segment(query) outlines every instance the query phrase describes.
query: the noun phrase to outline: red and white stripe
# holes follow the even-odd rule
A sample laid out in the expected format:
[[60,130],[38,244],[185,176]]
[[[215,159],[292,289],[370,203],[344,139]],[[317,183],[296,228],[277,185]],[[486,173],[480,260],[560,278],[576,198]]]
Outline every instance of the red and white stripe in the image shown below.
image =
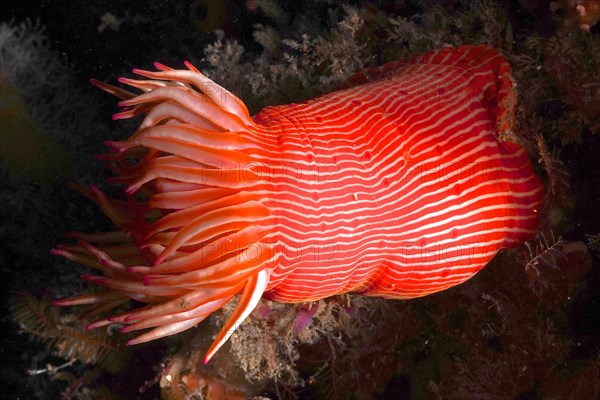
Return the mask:
[[483,46],[436,51],[408,62],[385,67],[387,75],[376,81],[321,97],[303,104],[266,108],[254,119],[276,139],[270,142],[275,158],[262,157],[260,161],[273,166],[269,178],[276,183],[276,192],[263,202],[278,219],[278,226],[268,238],[276,243],[281,256],[271,275],[267,296],[278,301],[306,301],[348,292],[393,298],[412,298],[439,291],[465,281],[487,264],[501,248],[516,246],[534,235],[539,219],[538,213],[543,197],[543,186],[533,171],[526,152],[516,144],[499,142],[498,138],[512,109],[502,109],[511,105],[512,88],[506,85],[508,64],[496,51]]

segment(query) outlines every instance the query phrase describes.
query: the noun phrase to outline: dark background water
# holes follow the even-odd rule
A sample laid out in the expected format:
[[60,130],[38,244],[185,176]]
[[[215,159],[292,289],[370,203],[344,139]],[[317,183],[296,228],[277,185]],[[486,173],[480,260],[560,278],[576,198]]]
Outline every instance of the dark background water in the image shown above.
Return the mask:
[[[92,154],[76,154],[75,168],[51,186],[35,185],[17,192],[18,181],[0,182],[0,191],[18,203],[32,202],[27,215],[2,222],[5,229],[0,232],[3,292],[2,340],[0,344],[2,391],[0,398],[29,399],[41,388],[49,391],[42,398],[57,398],[62,386],[57,383],[42,385],[35,380],[48,378],[27,376],[26,370],[36,364],[35,355],[48,355],[43,344],[30,342],[28,336],[18,334],[18,328],[8,314],[16,295],[24,290],[53,295],[53,285],[61,280],[55,276],[58,270],[48,253],[75,219],[94,227],[102,219],[85,200],[64,193],[67,182],[80,179],[91,180],[104,174],[100,165],[88,167],[93,152],[100,152],[106,131],[123,129],[107,121],[115,110],[113,101],[89,87],[89,78],[113,81],[134,67],[149,68],[154,60],[173,66],[180,66],[183,60],[189,60],[202,67],[205,47],[215,40],[214,29],[223,29],[226,38],[236,39],[244,46],[248,59],[262,50],[252,37],[255,24],[277,25],[277,21],[267,16],[250,1],[215,1],[208,4],[201,1],[88,1],[44,1],[13,2],[0,8],[0,22],[11,21],[18,24],[28,19],[42,23],[51,48],[71,67],[72,85],[83,89],[80,93],[94,109],[81,108],[80,115],[89,112],[90,120],[86,122],[85,144],[75,148],[89,148]],[[600,136],[585,133],[581,141],[563,145],[558,140],[551,143],[562,151],[560,155],[571,175],[570,186],[574,201],[563,235],[564,240],[586,242],[586,234],[600,233]],[[592,266],[568,312],[568,325],[563,328],[575,344],[571,353],[574,359],[586,361],[600,357],[600,252],[592,252]],[[536,2],[509,0],[498,2],[507,12],[517,34],[524,36],[531,34],[550,35],[557,29],[547,7],[540,7]],[[403,2],[367,1],[351,1],[353,5],[374,7],[393,15],[411,16],[437,3],[449,8],[459,10],[470,2],[452,1],[407,1]],[[156,345],[156,353],[147,352],[148,360],[138,360],[139,372],[112,386],[122,388],[125,396],[149,398],[158,396],[156,387],[139,396],[137,389],[154,374],[152,366],[160,360],[161,345]],[[322,18],[318,23],[327,24],[330,4],[324,2],[279,1],[280,7],[292,16],[308,14]],[[411,398],[409,375],[401,375],[382,389],[381,398]],[[101,31],[102,19],[108,12],[123,20],[117,31],[108,27]],[[81,105],[80,98],[64,98],[65,107]],[[9,219],[11,205],[5,203],[3,217]],[[590,34],[599,36],[596,26]],[[524,394],[521,399],[538,398]],[[98,133],[93,132],[95,121],[98,127]],[[74,136],[78,132],[65,132]]]

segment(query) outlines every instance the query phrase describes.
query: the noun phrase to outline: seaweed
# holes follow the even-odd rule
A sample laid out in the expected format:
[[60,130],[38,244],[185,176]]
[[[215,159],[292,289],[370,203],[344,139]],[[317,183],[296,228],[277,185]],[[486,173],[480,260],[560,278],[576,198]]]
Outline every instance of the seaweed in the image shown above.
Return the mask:
[[115,338],[110,336],[108,330],[87,330],[85,321],[79,319],[73,314],[64,314],[62,310],[51,305],[51,300],[47,298],[40,298],[28,293],[24,293],[18,299],[13,309],[13,318],[19,325],[21,330],[30,335],[33,339],[44,342],[48,348],[52,349],[58,356],[72,363],[76,361],[86,364],[97,365],[112,372],[119,371],[126,365],[129,353],[119,345]]
[[560,257],[564,257],[561,250],[565,243],[561,238],[556,238],[552,230],[549,234],[541,232],[533,240],[526,242],[518,260],[520,264],[524,267],[531,280],[533,290],[539,293],[547,289],[550,283],[543,271],[544,268],[548,268],[557,269],[557,262]]

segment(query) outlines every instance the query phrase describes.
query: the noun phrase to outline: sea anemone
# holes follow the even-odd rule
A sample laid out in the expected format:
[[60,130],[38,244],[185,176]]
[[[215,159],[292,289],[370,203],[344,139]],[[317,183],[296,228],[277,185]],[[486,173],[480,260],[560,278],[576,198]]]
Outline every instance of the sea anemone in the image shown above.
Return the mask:
[[101,271],[102,276],[84,275],[85,279],[107,290],[55,301],[58,306],[93,305],[86,316],[92,317],[108,311],[132,299],[148,305],[95,321],[90,328],[123,323],[122,333],[153,328],[128,342],[135,345],[190,329],[240,293],[239,302],[204,357],[206,364],[263,297],[282,302],[311,301],[346,292],[396,299],[414,298],[443,290],[466,281],[487,264],[501,248],[518,246],[536,233],[544,191],[524,149],[516,143],[498,141],[500,137],[512,137],[514,94],[508,62],[495,50],[483,45],[440,49],[408,60],[362,71],[350,80],[351,87],[303,103],[269,107],[251,117],[242,101],[186,63],[187,70],[175,70],[156,63],[157,72],[134,70],[143,80],[122,78],[118,81],[142,91],[139,95],[93,80],[93,84],[121,98],[122,111],[114,115],[115,120],[146,114],[138,129],[128,140],[106,142],[112,153],[102,156],[116,176],[110,182],[125,185],[126,199],[111,200],[96,187],[78,189],[96,202],[120,230],[97,234],[72,233],[79,245],[60,246],[52,252]]

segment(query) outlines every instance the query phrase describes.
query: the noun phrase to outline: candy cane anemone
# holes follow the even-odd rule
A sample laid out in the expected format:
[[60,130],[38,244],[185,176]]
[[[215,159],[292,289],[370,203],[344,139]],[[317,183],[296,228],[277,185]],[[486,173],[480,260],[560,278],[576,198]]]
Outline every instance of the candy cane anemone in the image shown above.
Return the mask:
[[190,329],[239,294],[237,306],[205,355],[206,363],[264,296],[275,301],[292,302],[312,301],[347,292],[403,300],[437,292],[464,282],[486,265],[501,248],[517,246],[536,232],[544,190],[522,146],[498,139],[511,134],[515,97],[508,63],[497,51],[482,45],[436,50],[418,57],[363,71],[350,79],[353,86],[303,103],[269,107],[252,117],[239,99],[186,63],[188,70],[174,70],[156,63],[157,72],[133,70],[145,80],[119,79],[142,93],[138,95],[97,81],[92,83],[122,99],[115,120],[145,114],[138,130],[126,141],[106,143],[114,151],[102,157],[116,175],[111,181],[125,185],[126,200],[109,199],[95,187],[80,190],[97,202],[119,230],[102,234],[75,233],[78,245],[60,246],[52,252],[101,271],[102,275],[83,275],[104,290],[54,302],[59,306],[92,305],[87,316],[96,316],[133,299],[148,305],[92,322],[90,328],[116,323],[124,324],[123,332],[151,329],[128,342],[134,345]]

